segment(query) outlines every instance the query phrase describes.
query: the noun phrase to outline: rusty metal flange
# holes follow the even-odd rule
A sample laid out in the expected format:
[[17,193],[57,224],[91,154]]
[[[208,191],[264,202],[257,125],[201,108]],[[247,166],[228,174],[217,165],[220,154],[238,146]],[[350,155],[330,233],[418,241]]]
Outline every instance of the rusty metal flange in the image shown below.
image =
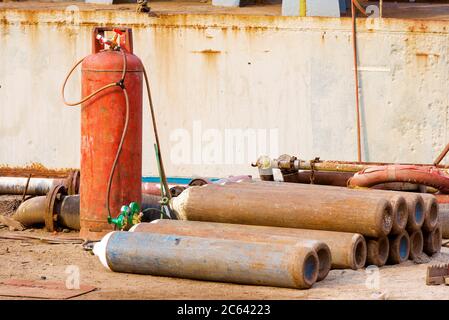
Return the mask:
[[71,171],[66,180],[65,185],[67,192],[68,195],[74,195],[79,193],[80,175],[80,171],[78,170],[74,170],[72,171]]
[[45,222],[45,227],[48,232],[53,232],[55,229],[55,223],[57,220],[57,214],[55,211],[55,202],[60,199],[62,195],[67,195],[67,189],[63,184],[53,185],[49,191],[46,197],[45,205],[46,209],[44,218]]

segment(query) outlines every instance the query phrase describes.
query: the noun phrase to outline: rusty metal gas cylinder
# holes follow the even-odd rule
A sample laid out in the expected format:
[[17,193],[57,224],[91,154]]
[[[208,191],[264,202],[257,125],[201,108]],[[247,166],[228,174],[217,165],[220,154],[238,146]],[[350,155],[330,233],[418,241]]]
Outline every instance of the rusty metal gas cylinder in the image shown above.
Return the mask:
[[[142,143],[142,95],[143,67],[139,58],[133,54],[132,37],[131,29],[119,29],[121,34],[118,42],[122,51],[116,50],[104,50],[104,46],[97,40],[97,36],[113,30],[112,28],[94,28],[92,40],[92,54],[86,57],[82,64],[82,98],[86,97],[100,88],[111,83],[117,83],[121,79],[124,66],[124,53],[126,57],[126,73],[124,83],[129,99],[129,112],[128,125],[124,141],[111,184],[109,205],[112,218],[116,217],[120,212],[121,205],[133,202],[141,202]],[[107,197],[107,187],[110,174],[123,132],[126,119],[126,103],[124,93],[121,87],[117,85],[106,89],[100,93],[82,104],[81,119],[81,172],[80,195],[80,237],[91,240],[97,240],[113,229],[113,225],[108,224]]]

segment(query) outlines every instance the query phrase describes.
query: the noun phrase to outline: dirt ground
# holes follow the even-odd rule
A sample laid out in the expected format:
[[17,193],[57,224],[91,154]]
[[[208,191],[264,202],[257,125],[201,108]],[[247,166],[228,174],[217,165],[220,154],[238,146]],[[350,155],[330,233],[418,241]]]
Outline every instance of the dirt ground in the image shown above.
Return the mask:
[[[427,264],[417,265],[410,261],[397,266],[386,266],[379,269],[379,284],[378,289],[372,285],[376,283],[373,274],[364,270],[332,270],[326,279],[317,283],[310,290],[301,290],[222,283],[140,275],[115,273],[107,270],[101,265],[97,257],[84,250],[80,244],[48,244],[37,241],[32,242],[0,239],[0,281],[12,279],[41,280],[43,276],[48,281],[66,281],[68,276],[66,272],[67,266],[79,266],[81,283],[98,287],[96,291],[80,296],[74,299],[223,299],[370,299],[449,299],[449,286],[425,286]],[[449,248],[443,248],[442,252],[432,257],[430,264],[449,263]],[[44,230],[32,229],[13,234],[49,236]],[[0,237],[11,232],[4,228],[0,232]],[[72,232],[64,236],[76,237],[78,233]],[[0,297],[0,299],[15,299],[7,297]]]

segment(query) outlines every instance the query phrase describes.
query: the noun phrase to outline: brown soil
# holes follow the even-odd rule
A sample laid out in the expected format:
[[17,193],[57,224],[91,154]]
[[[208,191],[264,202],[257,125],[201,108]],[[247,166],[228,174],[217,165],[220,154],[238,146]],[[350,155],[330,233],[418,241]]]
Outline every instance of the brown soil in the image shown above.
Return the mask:
[[[140,275],[115,273],[107,270],[102,266],[97,258],[77,244],[48,244],[37,241],[29,242],[17,240],[0,240],[0,280],[17,279],[38,280],[44,277],[49,281],[66,281],[68,275],[65,272],[68,265],[79,266],[81,283],[96,286],[98,290],[76,298],[77,299],[375,299],[379,298],[396,299],[449,299],[449,286],[425,286],[425,280],[427,264],[417,265],[410,261],[397,266],[385,266],[380,269],[380,285],[378,290],[369,289],[366,284],[368,277],[366,270],[332,270],[324,281],[318,283],[308,290],[300,290],[222,283]],[[429,264],[449,262],[449,249],[443,248],[442,252],[434,256]],[[48,236],[43,230],[27,230],[16,234]],[[0,231],[0,236],[10,232],[5,228]],[[77,237],[77,233],[72,232],[63,236]]]

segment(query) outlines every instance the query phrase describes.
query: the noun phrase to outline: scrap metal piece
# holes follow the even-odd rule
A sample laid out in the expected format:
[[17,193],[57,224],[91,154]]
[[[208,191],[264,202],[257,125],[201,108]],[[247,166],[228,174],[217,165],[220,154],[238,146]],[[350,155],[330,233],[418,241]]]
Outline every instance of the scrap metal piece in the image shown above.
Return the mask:
[[447,280],[449,276],[449,264],[443,264],[441,265],[433,265],[428,267],[427,270],[426,281],[426,285],[434,285],[447,284]]

